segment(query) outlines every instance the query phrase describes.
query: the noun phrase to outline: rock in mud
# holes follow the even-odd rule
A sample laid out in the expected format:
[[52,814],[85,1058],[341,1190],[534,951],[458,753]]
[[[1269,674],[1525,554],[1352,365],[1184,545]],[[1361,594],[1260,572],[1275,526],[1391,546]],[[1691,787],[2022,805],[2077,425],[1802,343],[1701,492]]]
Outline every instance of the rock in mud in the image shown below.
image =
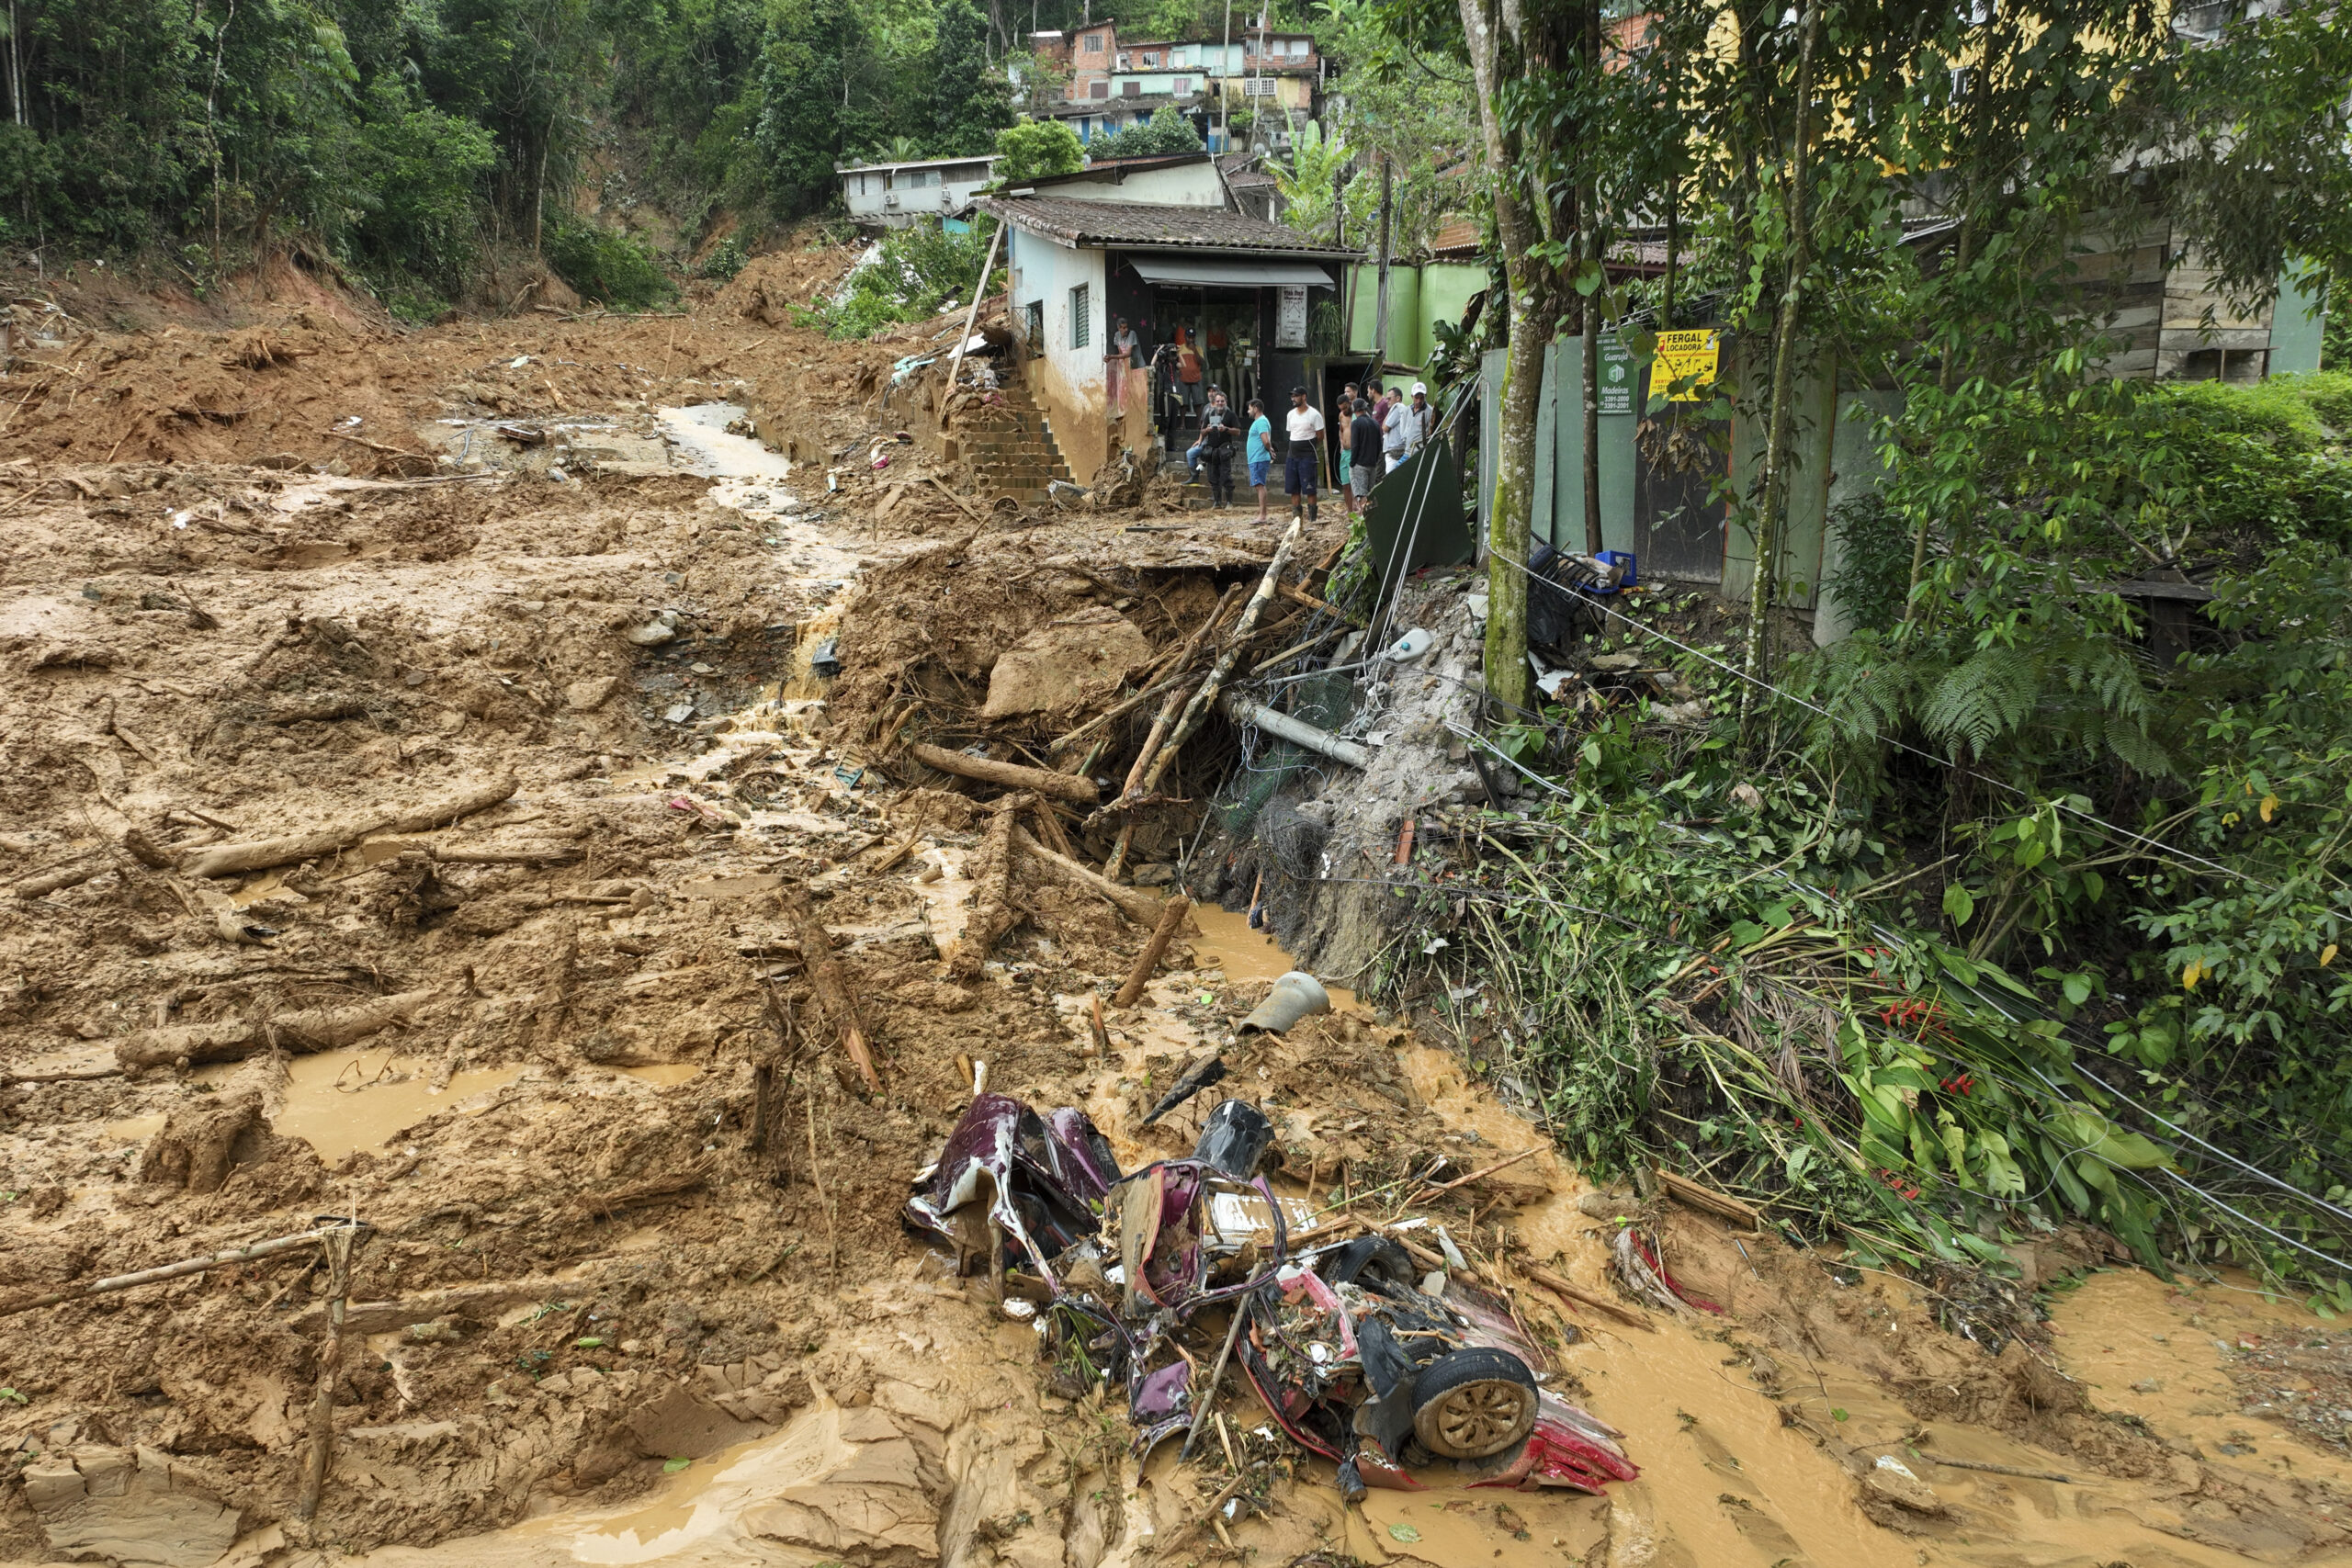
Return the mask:
[[628,639],[636,646],[650,648],[662,645],[675,638],[677,635],[676,615],[666,612],[627,632]]
[[236,1539],[240,1516],[189,1468],[153,1448],[127,1449],[88,1446],[29,1463],[22,1472],[25,1501],[32,1507],[51,1550],[78,1556],[89,1553],[124,1563],[168,1568],[195,1568],[216,1562]]
[[566,687],[566,704],[573,712],[589,712],[599,708],[615,694],[621,683],[618,676],[603,676],[585,679],[572,682]]
[[1936,1492],[1896,1458],[1887,1455],[1879,1457],[1872,1468],[1860,1478],[1866,1501],[1879,1501],[1915,1514],[1939,1517],[1948,1510]]
[[872,1406],[831,1413],[838,1422],[833,1432],[812,1431],[808,1441],[825,1450],[823,1466],[804,1481],[782,1487],[766,1503],[745,1511],[741,1524],[752,1534],[873,1568],[911,1568],[939,1560],[940,1500],[945,1493],[945,1477],[888,1413]]
[[1032,631],[999,658],[990,671],[989,692],[979,717],[989,722],[1032,713],[1067,713],[1113,690],[1125,676],[1153,657],[1149,642],[1134,624],[1107,606],[1095,606]]

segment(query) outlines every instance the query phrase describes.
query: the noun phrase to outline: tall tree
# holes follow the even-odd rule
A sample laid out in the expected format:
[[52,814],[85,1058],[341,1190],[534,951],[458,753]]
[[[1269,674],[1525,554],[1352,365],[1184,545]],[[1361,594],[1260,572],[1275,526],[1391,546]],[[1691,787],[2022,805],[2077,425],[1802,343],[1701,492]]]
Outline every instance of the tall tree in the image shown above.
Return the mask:
[[987,24],[972,0],[940,0],[932,73],[932,115],[935,154],[942,156],[977,155],[991,150],[997,132],[1015,123],[1011,86],[1001,65],[989,59],[984,46]]

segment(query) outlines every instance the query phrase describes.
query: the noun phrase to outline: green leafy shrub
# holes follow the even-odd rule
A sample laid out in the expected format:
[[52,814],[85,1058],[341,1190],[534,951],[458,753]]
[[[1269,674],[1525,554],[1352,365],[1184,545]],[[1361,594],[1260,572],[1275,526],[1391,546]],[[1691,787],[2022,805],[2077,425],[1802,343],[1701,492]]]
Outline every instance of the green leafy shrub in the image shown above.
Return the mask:
[[1061,120],[1031,121],[1007,128],[997,134],[994,146],[999,161],[994,173],[998,185],[1008,185],[1040,177],[1075,173],[1085,166],[1085,149],[1073,129]]
[[1204,144],[1189,119],[1178,112],[1172,105],[1163,105],[1146,121],[1127,127],[1087,144],[1087,151],[1094,161],[1193,153],[1204,151]]
[[2339,438],[2352,437],[2352,371],[2338,369],[2302,375],[2282,375],[2272,378],[2266,385],[2279,389],[2305,403],[2324,424]]
[[707,279],[722,282],[729,281],[740,274],[750,259],[747,252],[739,236],[729,235],[712,249],[697,268],[699,276]]
[[988,233],[979,224],[959,233],[930,221],[893,231],[881,242],[877,259],[853,273],[842,296],[811,307],[793,307],[794,320],[837,338],[865,337],[897,322],[927,320],[949,299],[967,300],[989,251]]
[[643,310],[673,298],[676,290],[646,246],[626,234],[570,215],[549,222],[543,243],[545,257],[559,276],[584,298],[619,310]]

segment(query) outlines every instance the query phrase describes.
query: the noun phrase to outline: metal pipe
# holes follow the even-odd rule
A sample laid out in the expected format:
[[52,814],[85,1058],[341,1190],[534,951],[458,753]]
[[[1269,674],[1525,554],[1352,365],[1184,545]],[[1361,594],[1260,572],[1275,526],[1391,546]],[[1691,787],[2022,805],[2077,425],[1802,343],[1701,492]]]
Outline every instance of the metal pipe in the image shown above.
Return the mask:
[[1371,760],[1367,749],[1356,743],[1340,739],[1321,728],[1233,693],[1228,694],[1224,704],[1229,716],[1238,722],[1254,726],[1278,737],[1357,768],[1367,768]]

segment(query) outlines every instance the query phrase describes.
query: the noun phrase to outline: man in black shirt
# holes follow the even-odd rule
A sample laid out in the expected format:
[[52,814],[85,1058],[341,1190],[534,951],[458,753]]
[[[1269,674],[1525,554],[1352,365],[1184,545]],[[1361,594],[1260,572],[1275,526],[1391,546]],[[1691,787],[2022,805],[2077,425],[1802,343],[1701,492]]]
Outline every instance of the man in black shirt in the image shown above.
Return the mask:
[[1349,510],[1351,518],[1366,500],[1381,465],[1383,429],[1373,416],[1369,400],[1360,398],[1354,402],[1349,434],[1350,458]]

